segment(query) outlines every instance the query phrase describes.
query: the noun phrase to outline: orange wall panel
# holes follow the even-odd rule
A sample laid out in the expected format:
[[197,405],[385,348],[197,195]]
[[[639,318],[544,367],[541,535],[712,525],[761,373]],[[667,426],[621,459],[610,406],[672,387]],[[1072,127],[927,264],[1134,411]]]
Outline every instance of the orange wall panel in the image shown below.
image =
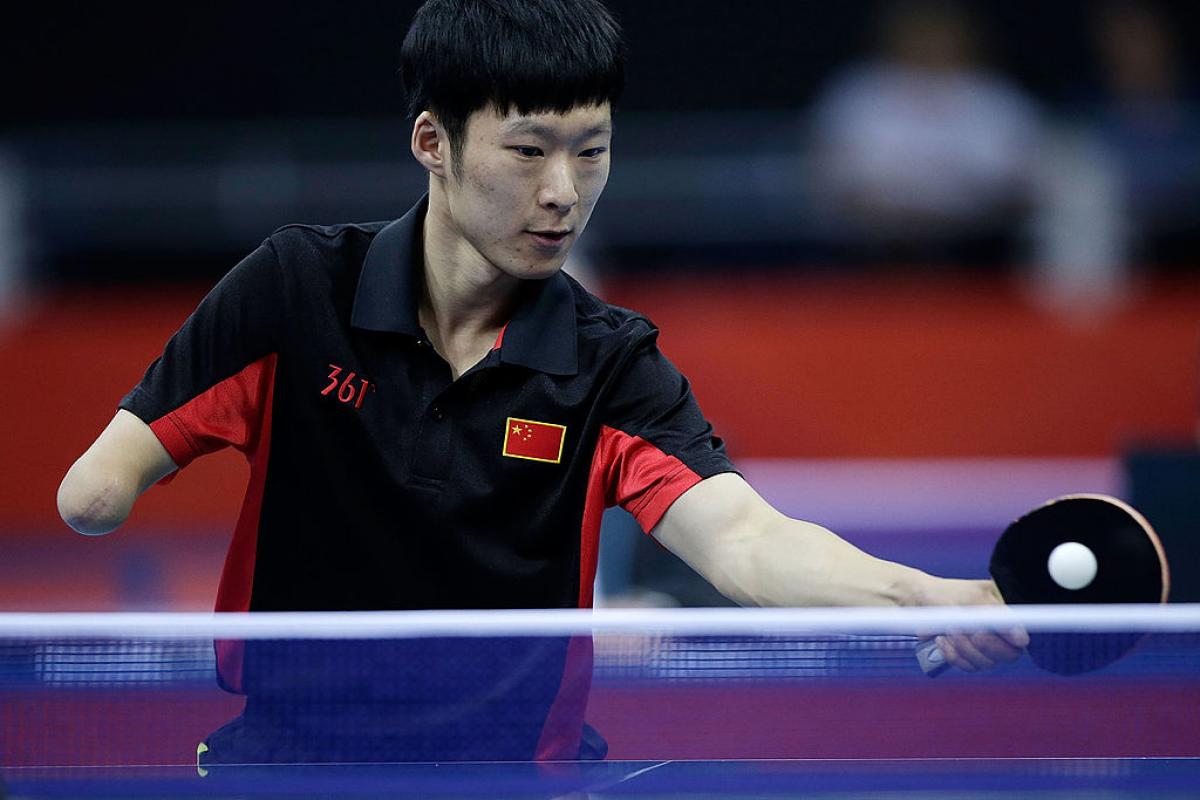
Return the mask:
[[[1117,312],[1081,323],[1038,309],[1017,286],[998,281],[913,281],[734,277],[628,279],[606,287],[606,299],[646,312],[663,330],[661,345],[691,379],[702,406],[737,457],[849,458],[1109,456],[1134,439],[1192,440],[1196,430],[1200,335],[1200,280],[1147,290]],[[0,372],[7,384],[0,396],[0,526],[9,530],[61,527],[54,508],[55,490],[65,471],[111,417],[117,404],[201,297],[203,288],[169,292],[99,292],[42,298],[0,325]],[[228,451],[197,461],[169,486],[146,493],[127,528],[131,530],[230,530],[244,494],[248,471],[241,455]]]
[[644,312],[662,328],[662,348],[691,379],[698,398],[735,455],[761,457],[950,457],[1110,455],[1131,440],[1150,438],[1189,439],[1195,432],[1200,341],[1200,283],[1160,287],[1110,315],[1070,319],[1036,307],[1018,287],[1000,281],[926,282],[810,279],[746,280],[707,277],[686,281],[638,280],[608,286],[609,300]]

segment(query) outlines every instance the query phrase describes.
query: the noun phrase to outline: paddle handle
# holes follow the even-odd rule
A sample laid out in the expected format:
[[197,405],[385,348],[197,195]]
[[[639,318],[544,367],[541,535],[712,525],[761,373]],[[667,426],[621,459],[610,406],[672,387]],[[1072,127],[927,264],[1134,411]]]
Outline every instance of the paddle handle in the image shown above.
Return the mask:
[[920,641],[915,650],[915,656],[922,671],[929,677],[936,677],[946,671],[950,666],[941,650],[938,646],[935,638],[931,638]]

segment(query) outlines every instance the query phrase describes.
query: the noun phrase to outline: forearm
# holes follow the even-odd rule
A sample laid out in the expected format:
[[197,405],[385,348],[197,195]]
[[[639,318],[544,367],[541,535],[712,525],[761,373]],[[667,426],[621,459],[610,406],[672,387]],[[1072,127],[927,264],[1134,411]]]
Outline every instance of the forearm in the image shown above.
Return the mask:
[[918,570],[871,556],[821,526],[777,515],[754,529],[729,538],[719,559],[720,567],[711,579],[722,593],[742,605],[781,606],[908,606],[928,603],[929,585],[938,580]]
[[654,531],[657,539],[699,572],[724,595],[744,605],[783,606],[885,606],[990,604],[1002,602],[991,581],[943,579],[915,569],[871,556],[821,526],[788,518],[764,501],[739,475],[723,474],[702,481],[675,501]]

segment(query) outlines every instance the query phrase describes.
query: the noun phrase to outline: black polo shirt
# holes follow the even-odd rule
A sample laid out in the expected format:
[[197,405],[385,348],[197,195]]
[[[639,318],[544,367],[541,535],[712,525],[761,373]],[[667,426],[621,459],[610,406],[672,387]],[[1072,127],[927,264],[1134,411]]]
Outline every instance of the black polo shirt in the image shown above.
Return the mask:
[[732,469],[720,441],[702,415],[685,379],[658,350],[656,327],[634,312],[604,304],[564,273],[524,285],[518,308],[491,353],[456,381],[417,323],[421,286],[423,201],[394,223],[282,227],[224,277],[171,340],[121,406],[148,423],[180,468],[199,455],[232,445],[246,454],[253,469],[216,600],[218,610],[316,610],[591,606],[601,513],[619,502],[649,531],[677,497],[701,479]]

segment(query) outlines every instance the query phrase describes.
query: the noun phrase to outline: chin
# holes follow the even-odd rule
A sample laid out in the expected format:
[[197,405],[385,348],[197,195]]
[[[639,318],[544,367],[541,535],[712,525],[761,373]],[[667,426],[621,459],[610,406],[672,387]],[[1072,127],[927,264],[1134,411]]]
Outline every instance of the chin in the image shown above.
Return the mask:
[[524,280],[539,280],[551,277],[562,269],[564,262],[560,261],[550,265],[541,265],[524,269],[515,276]]
[[566,261],[566,257],[558,257],[542,261],[534,261],[516,265],[510,269],[504,270],[509,274],[522,280],[537,280],[551,277],[562,269]]

